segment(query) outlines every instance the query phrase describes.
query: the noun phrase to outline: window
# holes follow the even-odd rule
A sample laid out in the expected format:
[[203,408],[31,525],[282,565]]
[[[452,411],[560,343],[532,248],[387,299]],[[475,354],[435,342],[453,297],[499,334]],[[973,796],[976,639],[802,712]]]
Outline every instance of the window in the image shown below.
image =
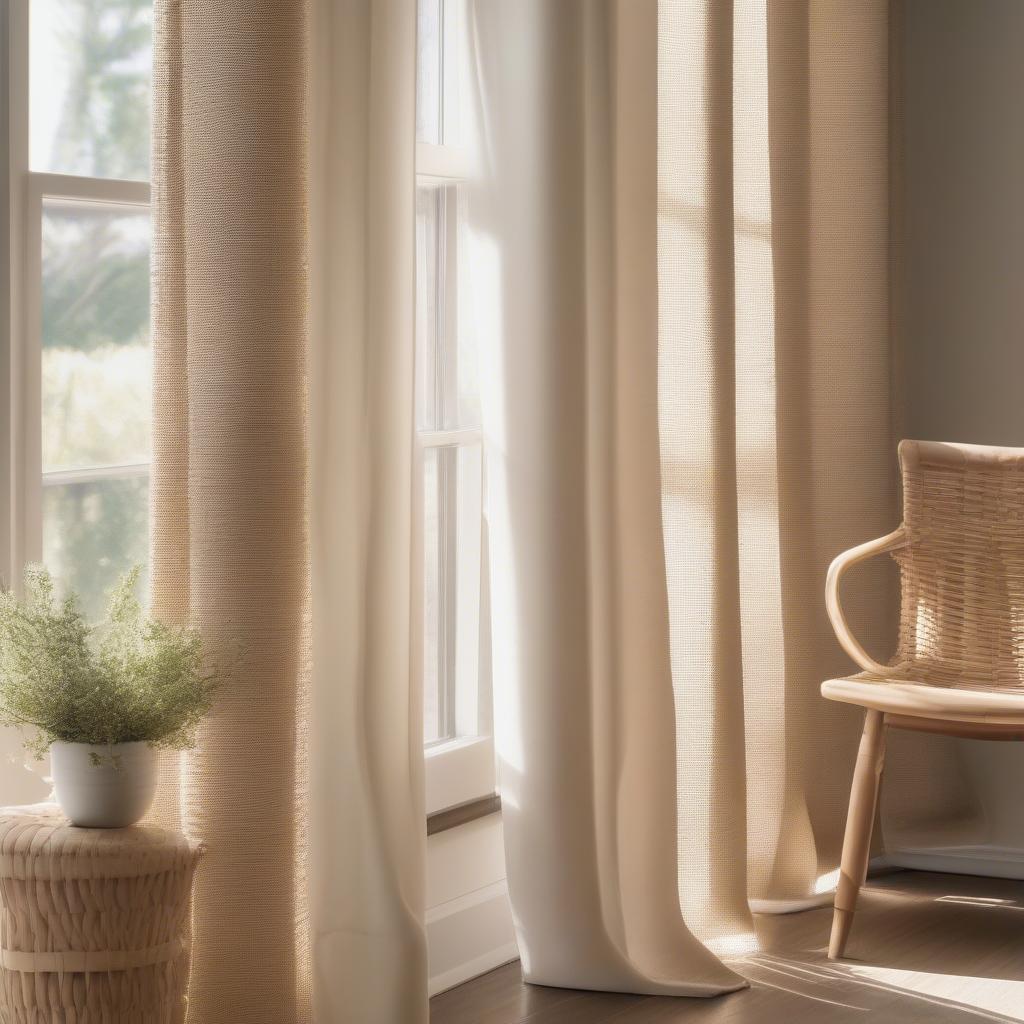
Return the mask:
[[460,297],[460,240],[465,229],[465,191],[470,179],[469,141],[461,107],[468,90],[464,9],[460,0],[420,0],[418,12],[416,259],[416,477],[418,484],[418,548],[421,552],[422,658],[428,813],[491,794],[494,790],[494,755],[491,729],[485,617],[481,613],[484,586],[483,465],[479,398],[471,307]]
[[[8,90],[9,212],[10,350],[0,359],[12,397],[10,472],[1,472],[0,575],[16,583],[26,562],[44,560],[62,586],[79,591],[89,617],[101,614],[106,590],[130,565],[147,562],[151,368],[149,337],[149,102],[152,18],[151,0],[10,0],[5,8]],[[463,112],[470,89],[464,0],[420,0],[418,15],[416,263],[417,283],[415,437],[424,702],[429,810],[436,811],[494,792],[494,772],[486,614],[486,543],[482,512],[485,485],[472,310],[459,286],[472,146]]]
[[11,528],[1,569],[16,583],[26,562],[44,561],[62,588],[78,591],[88,618],[101,616],[108,588],[133,564],[147,564],[151,378],[149,334],[149,112],[152,0],[10,0],[8,29],[11,317],[9,364],[12,372]]

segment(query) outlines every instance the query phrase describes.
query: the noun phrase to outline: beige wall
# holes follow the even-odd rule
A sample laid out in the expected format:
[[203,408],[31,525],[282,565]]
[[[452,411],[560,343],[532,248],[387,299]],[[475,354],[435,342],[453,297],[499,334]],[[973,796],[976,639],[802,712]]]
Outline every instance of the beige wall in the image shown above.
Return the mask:
[[[903,307],[905,430],[909,437],[1024,446],[1024,3],[1019,0],[903,0],[900,16],[902,60],[894,64],[903,106],[902,144],[895,153],[903,161],[896,199],[903,226]],[[1019,797],[1024,771],[1024,744],[966,743],[965,753],[989,822],[991,844],[1019,848],[1024,858],[1024,804]]]
[[1024,446],[1024,81],[1024,4],[1017,0],[904,0],[902,83],[904,118],[902,202],[905,243],[904,325],[908,359],[905,379],[908,429],[924,437]]

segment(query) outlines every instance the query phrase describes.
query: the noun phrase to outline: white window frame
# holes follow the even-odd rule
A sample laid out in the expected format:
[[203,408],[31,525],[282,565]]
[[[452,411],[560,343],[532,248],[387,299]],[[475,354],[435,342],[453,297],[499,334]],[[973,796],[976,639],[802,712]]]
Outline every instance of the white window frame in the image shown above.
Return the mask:
[[150,208],[150,185],[146,182],[32,171],[29,158],[30,74],[30,0],[8,0],[3,55],[7,83],[6,140],[8,144],[6,274],[9,290],[0,357],[0,379],[7,402],[10,444],[0,457],[0,576],[6,585],[19,589],[25,565],[42,560],[42,496],[44,486],[148,476],[150,461],[43,473],[41,382],[42,346],[42,218],[44,202],[51,201],[136,213]]
[[[457,685],[453,704],[448,713],[453,736],[425,745],[427,815],[494,795],[496,788],[495,754],[489,695],[490,677],[477,643],[464,646],[463,662],[475,659],[475,664],[454,666],[455,679],[461,680],[471,673],[475,686]],[[438,224],[438,233],[444,232],[445,271],[443,282],[446,331],[462,331],[458,290],[459,204],[456,188],[469,180],[473,169],[466,150],[447,141],[459,126],[459,74],[468,43],[464,0],[442,0],[442,144],[416,143],[416,187],[452,188],[453,201],[444,202],[444,221]],[[478,509],[480,525],[469,550],[462,550],[456,591],[471,584],[481,588],[475,612],[479,616],[478,634],[483,632],[486,603],[484,591],[483,454],[483,431],[479,428],[443,430],[416,430],[414,440],[416,501],[415,505],[416,573],[417,613],[422,623],[424,515],[423,467],[428,451],[450,449],[477,453],[479,464],[478,486],[456,495],[461,509],[456,517],[461,522],[468,505]]]
[[14,39],[20,38],[17,5],[15,1],[0,5],[0,80],[4,85],[7,102],[0,105],[0,142],[6,146],[7,158],[0,167],[0,189],[2,193],[0,215],[0,368],[0,427],[8,440],[0,445],[0,584],[10,586],[12,582],[12,553],[13,517],[11,488],[15,437],[12,404],[13,397],[11,329],[16,305],[15,297],[17,273],[13,241],[20,229],[13,201],[16,178],[13,172],[20,159],[13,141],[23,135],[15,110],[15,82],[19,76],[13,60],[15,52]]
[[0,13],[5,22],[2,57],[7,99],[4,114],[4,141],[7,145],[8,160],[4,167],[5,203],[6,207],[4,249],[5,307],[0,356],[0,379],[3,383],[3,418],[9,440],[0,457],[0,575],[5,586],[20,586],[19,555],[17,539],[21,491],[18,482],[23,461],[19,391],[20,371],[18,342],[24,305],[22,287],[24,264],[23,228],[24,218],[24,194],[28,164],[28,0],[9,0]]

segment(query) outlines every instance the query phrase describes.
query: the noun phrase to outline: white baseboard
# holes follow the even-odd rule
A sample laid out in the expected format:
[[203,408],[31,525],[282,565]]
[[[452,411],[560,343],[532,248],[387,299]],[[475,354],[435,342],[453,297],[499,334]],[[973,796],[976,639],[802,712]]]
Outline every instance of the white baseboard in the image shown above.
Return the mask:
[[501,814],[493,814],[428,837],[427,849],[427,903],[426,924],[429,964],[429,992],[433,995],[462,983],[518,958],[506,879]]
[[910,848],[887,852],[884,857],[885,863],[893,867],[936,872],[986,876],[1018,880],[1024,880],[1024,850],[1019,848],[981,844],[942,847]]
[[429,995],[432,997],[514,961],[519,959],[518,948],[514,942],[509,945],[484,954],[474,960],[463,963],[452,969],[436,976],[432,975],[429,980]]
[[429,994],[433,996],[518,958],[506,883],[502,880],[432,908],[427,912],[426,921],[429,955]]

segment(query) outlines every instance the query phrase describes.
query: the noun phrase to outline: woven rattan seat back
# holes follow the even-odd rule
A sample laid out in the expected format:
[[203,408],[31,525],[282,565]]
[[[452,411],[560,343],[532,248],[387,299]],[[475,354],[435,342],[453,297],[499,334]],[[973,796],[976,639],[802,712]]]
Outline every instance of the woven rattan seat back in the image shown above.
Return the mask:
[[895,659],[897,675],[935,685],[995,689],[1024,689],[1024,449],[994,448],[932,442],[905,441],[900,444],[905,526],[910,543],[892,554],[900,566],[902,591],[899,647]]

